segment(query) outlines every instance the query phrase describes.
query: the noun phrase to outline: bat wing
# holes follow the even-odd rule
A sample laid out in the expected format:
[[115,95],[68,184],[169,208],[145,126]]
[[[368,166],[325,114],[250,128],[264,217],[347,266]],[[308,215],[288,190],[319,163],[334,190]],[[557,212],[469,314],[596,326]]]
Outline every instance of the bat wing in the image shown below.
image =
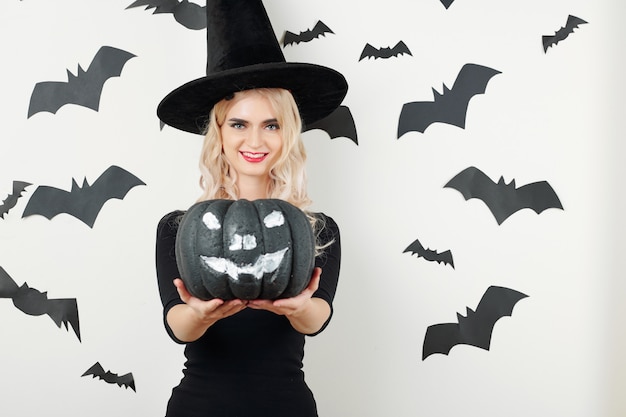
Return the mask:
[[[442,112],[439,105],[433,102],[410,102],[404,104],[401,111],[398,125],[397,138],[401,137],[406,133],[413,131],[424,133],[427,128],[433,123],[438,121],[442,121],[440,116]],[[437,93],[433,88],[433,93],[437,95]]]
[[38,186],[31,196],[21,217],[26,217],[32,215],[41,215],[49,219],[51,219],[61,213],[72,213],[74,203],[71,193],[60,189],[48,186]]
[[89,376],[96,377],[110,384],[116,384],[121,387],[122,385],[126,388],[130,387],[134,391],[136,391],[135,386],[134,379],[132,373],[130,373],[120,376],[109,371],[104,371],[104,370],[99,362],[97,362],[80,376]]
[[435,251],[431,251],[433,254],[431,258],[432,261],[436,261],[438,263],[442,263],[445,265],[450,265],[454,270],[454,263],[452,254],[450,250],[447,250],[440,253],[439,253]]
[[444,323],[429,326],[426,332],[423,344],[422,360],[424,360],[429,356],[436,353],[447,355],[453,347],[461,342],[461,337],[458,324],[454,323]]
[[517,209],[528,208],[532,209],[538,214],[549,208],[557,208],[562,210],[563,207],[555,191],[547,181],[541,181],[525,185],[517,189]]
[[527,298],[527,295],[509,288],[490,286],[483,295],[475,311],[468,309],[466,318],[457,313],[458,323],[447,323],[428,326],[424,341],[423,350],[423,360],[430,355],[436,353],[448,354],[453,347],[459,344],[470,345],[484,349],[489,350],[492,333],[495,323],[504,316],[511,316],[514,307],[520,299]]
[[125,8],[128,9],[137,7],[146,6],[144,10],[155,9],[153,14],[166,13],[173,13],[175,9],[180,5],[180,1],[176,0],[137,0]]
[[72,190],[72,199],[75,203],[68,213],[78,218],[90,227],[92,227],[104,204],[109,200],[114,198],[122,200],[130,190],[136,186],[146,184],[134,175],[120,167],[113,165],[106,169],[90,187],[86,182],[83,188]]
[[494,286],[490,286],[483,295],[474,313],[464,318],[460,317],[459,322],[460,331],[463,336],[463,343],[471,345],[487,350],[489,350],[492,333],[495,325],[498,320],[503,317],[512,315],[512,311],[518,301],[527,297],[527,295],[509,288]]
[[110,384],[117,384],[118,386],[127,388],[129,387],[135,391],[134,379],[132,373],[128,373],[119,377],[117,374],[107,371],[97,376],[101,379]]
[[59,329],[63,323],[67,331],[69,322],[73,329],[80,342],[80,335],[77,304],[75,299],[48,299],[46,292],[41,292],[34,288],[30,287],[25,283],[13,293],[12,299],[15,306],[17,308],[26,314],[34,316],[38,316],[46,314],[53,319]]
[[460,192],[466,201],[472,198],[480,199],[489,209],[499,225],[503,223],[507,218],[519,209],[514,182],[507,185],[502,178],[498,183],[493,182],[489,177],[476,167],[468,167],[451,179],[444,187],[454,189]]
[[407,46],[403,41],[399,41],[392,49],[392,54],[393,56],[397,56],[401,54],[407,54],[412,56],[411,52]]
[[460,192],[466,201],[472,198],[480,199],[488,205],[488,201],[492,199],[492,195],[496,192],[496,184],[489,177],[476,167],[470,166],[456,175],[449,181],[445,184],[444,188],[451,188]]
[[78,309],[76,299],[71,299],[51,299],[47,301],[46,313],[60,329],[62,324],[65,326],[66,330],[68,330],[68,324],[71,325],[73,330],[79,341],[81,340],[79,322]]
[[8,195],[6,199],[1,203],[3,203],[0,207],[0,218],[4,218],[4,215],[8,213],[12,208],[14,208],[26,187],[33,184],[25,182],[19,181],[13,181],[12,193]]
[[298,44],[302,42],[309,42],[312,40],[321,36],[325,36],[326,33],[334,33],[328,26],[321,21],[318,20],[313,29],[308,30],[301,32],[298,34],[288,31],[286,31],[283,39],[283,47],[291,44]]
[[96,54],[87,71],[83,71],[79,65],[76,77],[68,71],[68,82],[45,82],[37,83],[31,95],[28,117],[38,112],[44,111],[55,113],[63,106],[67,104],[76,104],[97,111],[99,107],[100,97],[104,83],[111,77],[119,76],[126,62],[136,55],[110,46],[102,46]]
[[127,171],[117,166],[111,166],[90,186],[84,181],[83,187],[79,187],[74,180],[71,192],[64,191],[53,187],[41,186],[37,188],[29,200],[22,217],[38,214],[50,219],[61,213],[67,213],[82,221],[92,228],[104,203],[112,198],[123,199],[130,189],[139,185],[146,185],[143,181]]
[[569,15],[565,26],[558,30],[554,35],[546,36],[542,36],[542,41],[544,52],[547,52],[547,49],[552,46],[557,44],[561,41],[567,38],[579,25],[588,23],[588,22],[573,15]]
[[96,362],[95,364],[91,366],[88,370],[84,372],[81,376],[88,376],[90,375],[94,377],[101,377],[105,372],[100,363]]
[[318,20],[318,21],[312,30],[312,34],[314,38],[316,38],[320,36],[325,36],[326,33],[329,33],[334,34],[334,33],[326,24],[321,21]]
[[[77,102],[79,93],[76,89],[67,88],[69,82],[45,81],[36,84],[31,95],[27,119],[33,115],[40,112],[49,112],[55,114],[63,105],[70,103]],[[73,79],[74,75],[68,71],[68,79]],[[91,107],[94,105],[90,103]]]
[[189,0],[182,0],[178,6],[174,9],[174,17],[177,22],[188,29],[197,30],[205,29],[207,25],[206,12],[206,6],[202,6],[188,1]]
[[[109,46],[102,46],[98,51],[87,70],[82,77],[78,76],[76,85],[81,93],[81,97],[77,100],[76,104],[83,105],[97,111],[99,107],[100,98],[104,84],[109,79],[113,77],[119,77],[127,61],[136,56],[135,55],[123,50]],[[73,88],[74,83],[70,83]]]
[[415,239],[403,252],[403,253],[410,252],[413,254],[417,254],[418,256],[422,256],[422,255],[425,251],[425,249],[419,240],[420,239]]
[[285,31],[285,33],[283,39],[283,46],[287,46],[295,43],[295,44],[299,43],[299,35],[289,31]]
[[19,287],[8,273],[0,265],[0,298],[13,298],[17,294]]
[[345,137],[351,139],[354,143],[358,145],[358,138],[355,123],[350,109],[346,106],[340,106],[328,116],[320,120],[305,127],[304,131],[319,129],[326,131],[332,140],[339,137]]
[[475,64],[465,64],[461,69],[455,81],[451,90],[446,94],[439,97],[443,100],[445,111],[444,122],[463,128],[465,127],[466,114],[470,100],[476,95],[485,93],[489,81],[496,75],[501,73],[500,71],[487,67]]
[[92,228],[98,214],[105,202],[113,198],[122,200],[132,188],[146,184],[137,177],[121,167],[113,165],[106,169],[89,189],[89,198],[85,207],[85,213],[84,218],[88,220],[88,224]]
[[91,187],[90,191],[101,197],[105,201],[112,198],[123,199],[131,189],[136,186],[145,185],[145,183],[128,171],[118,166],[112,165],[104,171]]
[[447,10],[449,8],[454,1],[455,0],[440,0],[440,1],[444,6]]
[[379,50],[368,43],[366,43],[359,58],[359,62],[365,58],[369,58],[368,59],[372,57],[377,58],[379,53]]
[[412,102],[404,104],[400,115],[398,129],[398,138],[410,131],[417,131],[423,133],[427,127],[436,122],[449,124],[465,129],[466,116],[470,100],[477,94],[484,94],[488,83],[492,77],[502,72],[491,68],[475,64],[466,64],[461,68],[451,90],[444,85],[443,93],[439,93],[433,88],[434,102]]
[[461,69],[453,85],[452,91],[457,98],[461,98],[467,101],[477,94],[484,94],[488,83],[494,76],[501,73],[500,71],[484,66],[469,63],[464,65]]
[[322,22],[318,20],[318,21],[313,28],[300,33],[297,38],[297,43],[304,42],[309,42],[321,36],[325,36],[326,33],[333,33],[327,25]]
[[451,251],[449,250],[439,253],[437,251],[424,248],[420,241],[417,239],[409,245],[404,251],[403,253],[409,252],[409,250],[413,254],[417,254],[418,257],[422,257],[428,261],[434,261],[438,263],[442,263],[450,265],[454,268],[454,265]]
[[135,383],[134,378],[132,373],[128,373],[123,375],[119,376],[116,374],[112,374],[113,376],[113,382],[117,384],[117,385],[121,387],[130,388],[134,391],[136,392]]
[[514,180],[507,185],[502,177],[496,184],[481,171],[474,167],[468,167],[449,181],[444,187],[455,189],[461,193],[465,199],[476,198],[484,202],[491,212],[499,225],[516,212],[524,208],[531,208],[538,214],[549,208],[563,209],[561,202],[552,187],[545,181],[528,184],[517,189]]

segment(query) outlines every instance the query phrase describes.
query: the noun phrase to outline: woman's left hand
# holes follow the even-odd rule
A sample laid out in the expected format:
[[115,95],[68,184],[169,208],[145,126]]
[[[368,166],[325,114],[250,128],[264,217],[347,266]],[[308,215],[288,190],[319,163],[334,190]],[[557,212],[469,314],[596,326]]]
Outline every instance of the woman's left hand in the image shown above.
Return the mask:
[[247,305],[247,308],[267,310],[279,315],[291,316],[299,314],[306,310],[311,303],[311,297],[318,288],[322,269],[316,266],[313,271],[311,279],[307,287],[297,296],[290,298],[274,300],[265,300],[261,299],[255,300],[250,300]]

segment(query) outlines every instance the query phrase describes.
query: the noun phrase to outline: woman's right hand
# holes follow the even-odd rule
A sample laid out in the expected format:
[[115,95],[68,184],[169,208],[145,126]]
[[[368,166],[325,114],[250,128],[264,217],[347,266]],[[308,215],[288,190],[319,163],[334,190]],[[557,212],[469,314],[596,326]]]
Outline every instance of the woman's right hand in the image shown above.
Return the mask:
[[246,308],[247,302],[237,299],[226,301],[220,299],[202,300],[190,294],[181,278],[176,278],[174,282],[180,297],[182,301],[194,311],[200,321],[205,322],[213,323],[218,320],[231,316]]
[[234,315],[247,307],[247,301],[237,299],[226,301],[219,299],[214,299],[205,301],[191,295],[180,278],[176,278],[174,282],[180,297],[184,304],[179,304],[172,307],[167,314],[167,322],[169,326],[176,338],[183,342],[191,342],[196,340],[202,336],[206,331],[210,327],[218,321],[227,317]]

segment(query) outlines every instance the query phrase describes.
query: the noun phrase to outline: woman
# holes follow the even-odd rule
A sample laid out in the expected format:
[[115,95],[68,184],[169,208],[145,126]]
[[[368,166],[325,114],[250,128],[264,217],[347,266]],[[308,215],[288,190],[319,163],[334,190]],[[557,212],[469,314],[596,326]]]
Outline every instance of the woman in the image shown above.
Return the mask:
[[[336,223],[328,216],[308,212],[310,201],[306,191],[305,164],[306,155],[300,136],[302,121],[311,123],[329,114],[338,107],[347,91],[345,79],[334,70],[310,64],[286,63],[261,2],[248,0],[207,1],[208,58],[207,76],[186,84],[170,93],[159,106],[158,115],[165,123],[185,131],[205,134],[200,164],[202,193],[200,200],[281,198],[307,212],[317,237],[316,265],[309,284],[300,294],[292,298],[279,300],[201,300],[192,296],[179,278],[174,251],[178,221],[184,212],[178,210],[165,216],[158,225],[156,255],[157,273],[166,330],[176,342],[186,344],[184,377],[173,391],[168,405],[167,416],[317,416],[315,400],[304,379],[302,365],[305,336],[319,334],[329,322],[339,273],[340,257],[340,237]],[[250,28],[248,32],[231,34],[229,27]]]

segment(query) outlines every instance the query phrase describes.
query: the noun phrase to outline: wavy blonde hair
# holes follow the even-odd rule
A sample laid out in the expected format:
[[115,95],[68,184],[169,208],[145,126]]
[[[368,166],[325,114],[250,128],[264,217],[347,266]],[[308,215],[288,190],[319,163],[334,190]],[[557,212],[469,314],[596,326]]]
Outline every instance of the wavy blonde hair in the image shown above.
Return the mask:
[[[296,102],[289,91],[279,88],[261,88],[237,92],[215,104],[209,115],[199,162],[200,174],[200,186],[203,191],[198,201],[214,199],[230,199],[235,200],[239,198],[239,191],[236,184],[238,174],[230,165],[224,154],[222,147],[221,127],[225,121],[227,114],[234,102],[235,97],[253,94],[259,94],[268,100],[275,114],[282,136],[281,154],[270,171],[270,180],[267,192],[268,198],[275,198],[287,201],[305,212],[309,218],[316,236],[323,227],[322,220],[307,210],[312,202],[307,193],[306,158],[306,151],[301,137],[302,123]],[[318,251],[322,249],[318,244]]]

